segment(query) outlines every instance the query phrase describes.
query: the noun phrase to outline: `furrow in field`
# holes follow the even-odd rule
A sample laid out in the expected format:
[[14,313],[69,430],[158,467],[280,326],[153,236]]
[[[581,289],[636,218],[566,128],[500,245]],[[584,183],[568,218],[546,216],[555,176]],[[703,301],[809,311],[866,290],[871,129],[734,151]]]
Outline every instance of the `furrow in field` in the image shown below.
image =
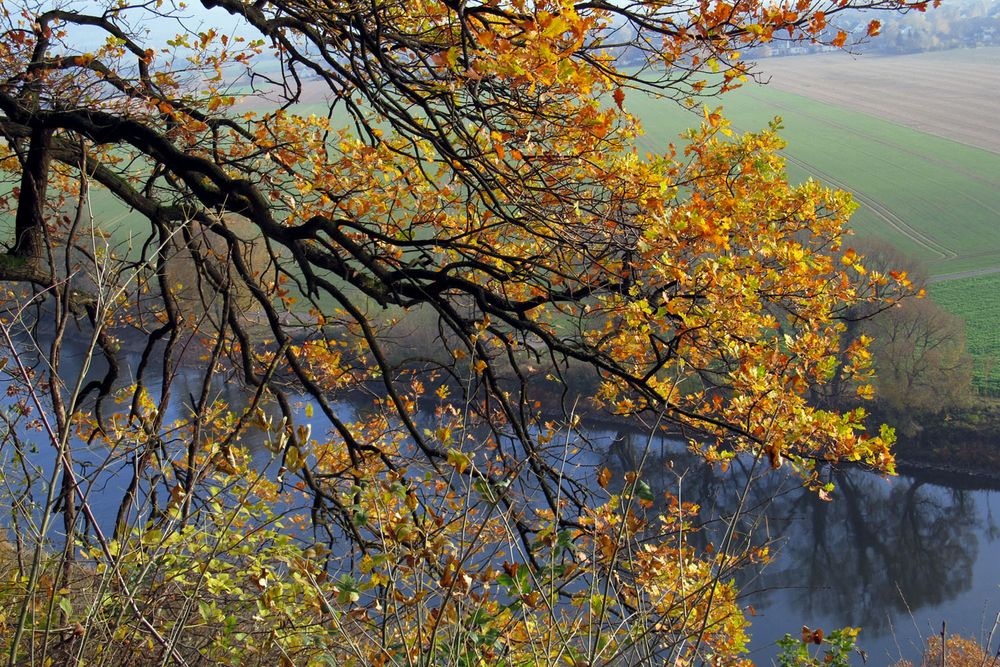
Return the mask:
[[[873,197],[818,168],[813,164],[791,155],[787,152],[782,153],[787,161],[796,165],[815,177],[834,187],[851,192],[855,199],[862,204],[889,227],[935,255],[938,261],[947,261],[958,257],[958,253],[908,223],[900,216]],[[765,106],[784,108],[796,114],[800,114],[799,110],[775,104],[770,100],[766,100],[751,94],[747,96]],[[645,138],[641,143],[644,148],[657,149],[651,138]],[[810,119],[825,123],[827,121],[810,115]],[[854,129],[841,126],[838,128],[850,133]],[[733,130],[740,130],[734,125]],[[995,185],[1000,189],[1000,182]]]
[[[935,165],[993,188],[1000,188],[1000,178],[972,171],[957,163],[933,157],[927,153],[916,151],[904,145],[889,141],[875,134],[796,108],[770,100],[766,100],[751,93],[748,96],[762,103],[832,127],[842,132],[854,135],[874,144],[884,146],[896,152],[914,157],[929,164]],[[932,237],[916,229],[875,199],[827,174],[822,174],[813,166],[791,158],[795,163],[826,181],[853,192],[858,200],[863,203],[884,221],[891,226],[926,248],[930,249],[940,256],[942,260],[973,258],[997,253],[996,249],[975,253],[957,253]],[[964,197],[993,214],[1000,215],[1000,210],[962,191],[955,194]]]
[[989,151],[1000,152],[1000,115],[996,112],[1000,97],[1000,49],[982,49],[894,56],[865,55],[855,58],[837,54],[765,59],[758,63],[774,87],[815,100],[866,113],[924,132]]
[[936,275],[928,278],[927,283],[938,283],[982,276],[1000,273],[1000,266],[994,266],[980,269]]
[[928,250],[939,256],[941,260],[949,260],[959,257],[956,252],[910,225],[899,216],[873,198],[806,162],[786,154],[784,158],[805,170],[824,182],[843,190],[850,191],[856,200],[863,204],[888,225],[897,231]]

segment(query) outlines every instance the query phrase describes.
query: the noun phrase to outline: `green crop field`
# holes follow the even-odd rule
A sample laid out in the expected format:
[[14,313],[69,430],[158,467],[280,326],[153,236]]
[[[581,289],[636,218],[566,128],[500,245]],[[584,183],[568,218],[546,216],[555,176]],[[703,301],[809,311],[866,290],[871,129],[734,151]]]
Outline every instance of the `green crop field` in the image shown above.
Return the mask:
[[[851,223],[860,234],[882,238],[926,265],[931,276],[1000,267],[1000,155],[920,132],[869,115],[838,108],[772,88],[754,86],[728,93],[720,101],[737,131],[762,130],[774,116],[782,116],[790,177],[795,181],[813,177],[830,185],[852,191],[860,206]],[[699,121],[699,116],[665,102],[633,95],[628,101],[629,107],[642,118],[647,132],[640,143],[645,150],[662,150],[685,126]]]
[[943,307],[964,319],[969,350],[976,361],[975,374],[977,386],[983,392],[993,396],[1000,396],[1000,336],[1000,273],[931,284],[930,296]]
[[[1000,154],[919,131],[888,120],[766,86],[750,85],[708,102],[722,107],[738,132],[764,129],[774,117],[781,115],[790,177],[797,182],[810,177],[852,192],[860,206],[851,223],[858,235],[883,239],[925,265],[934,282],[931,293],[936,302],[965,319],[970,350],[977,359],[977,381],[981,388],[1000,394]],[[701,113],[688,111],[673,103],[631,93],[626,100],[627,108],[641,118],[646,132],[640,140],[641,151],[658,152],[679,141],[681,131],[701,121]],[[115,243],[123,243],[146,226],[106,193],[94,192],[91,201],[96,223],[111,233]],[[324,113],[322,105],[313,100],[294,109],[299,113]],[[976,119],[962,118],[966,124]]]
[[[718,99],[738,132],[764,129],[773,117],[781,115],[790,177],[796,182],[812,177],[832,186],[851,191],[860,206],[850,223],[858,235],[883,239],[925,265],[932,279],[931,297],[946,309],[964,319],[978,387],[989,394],[1000,394],[1000,154],[930,135],[868,114],[855,112],[768,87],[749,86]],[[634,95],[626,103],[642,119],[647,132],[640,143],[646,151],[662,151],[685,127],[700,122],[700,116],[670,103]]]
[[[782,115],[789,172],[794,181],[812,177],[834,186],[852,191],[860,206],[852,221],[858,233],[883,239],[925,264],[932,276],[1000,267],[1000,155],[923,133],[867,115],[830,106],[772,88],[755,86],[731,92],[718,100],[738,131],[763,129],[775,115]],[[686,128],[700,121],[700,114],[691,113],[670,102],[632,94],[626,104],[642,118],[646,132],[639,142],[643,151],[663,151]],[[97,191],[91,200],[97,222],[121,241],[139,224],[123,207]],[[300,113],[322,113],[317,104],[307,104],[295,110]]]

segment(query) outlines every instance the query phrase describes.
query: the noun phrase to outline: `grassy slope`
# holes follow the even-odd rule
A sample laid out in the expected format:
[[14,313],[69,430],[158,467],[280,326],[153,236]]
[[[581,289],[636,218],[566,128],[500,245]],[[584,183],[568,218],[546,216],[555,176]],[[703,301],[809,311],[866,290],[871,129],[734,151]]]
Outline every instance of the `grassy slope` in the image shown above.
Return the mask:
[[965,320],[969,350],[977,360],[976,371],[976,380],[980,390],[994,396],[1000,395],[1000,331],[1000,274],[988,275],[944,282],[931,285],[930,294],[933,299],[945,308]]

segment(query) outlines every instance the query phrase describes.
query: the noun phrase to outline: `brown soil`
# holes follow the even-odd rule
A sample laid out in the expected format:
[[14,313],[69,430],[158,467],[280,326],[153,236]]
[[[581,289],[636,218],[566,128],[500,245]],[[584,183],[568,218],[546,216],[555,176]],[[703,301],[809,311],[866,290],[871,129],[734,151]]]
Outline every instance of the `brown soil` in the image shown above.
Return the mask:
[[846,108],[875,115],[918,130],[991,151],[1000,153],[1000,49],[973,49],[897,56],[855,55],[839,53],[764,59],[758,63],[759,69],[775,88]]

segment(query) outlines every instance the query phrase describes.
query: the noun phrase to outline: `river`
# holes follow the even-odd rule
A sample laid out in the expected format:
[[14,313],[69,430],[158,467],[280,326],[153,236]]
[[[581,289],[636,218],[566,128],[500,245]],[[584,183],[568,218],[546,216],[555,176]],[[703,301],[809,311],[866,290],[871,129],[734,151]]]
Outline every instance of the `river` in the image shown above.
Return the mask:
[[[751,656],[758,664],[770,664],[775,641],[787,633],[797,636],[803,625],[828,631],[843,626],[862,627],[858,645],[867,652],[869,664],[890,665],[901,657],[917,660],[925,640],[938,634],[944,621],[951,632],[985,639],[1000,609],[1000,498],[992,488],[939,480],[927,474],[887,478],[856,468],[842,470],[826,469],[822,473],[837,486],[830,501],[823,501],[782,470],[757,473],[738,532],[756,543],[771,542],[774,559],[759,571],[745,571],[740,583],[745,605],[753,610]],[[699,503],[703,529],[693,539],[702,546],[717,541],[722,527],[717,518],[732,516],[752,465],[739,459],[725,472],[705,465],[678,441],[593,424],[584,433],[594,448],[579,460],[581,475],[592,475],[603,465],[620,474],[632,468],[649,442],[644,478],[660,499],[666,491],[681,495],[684,501]],[[93,508],[99,521],[112,522],[129,469],[124,462],[93,478]],[[36,462],[43,468],[52,464],[51,448],[35,434],[39,449]],[[236,406],[243,402],[238,389],[231,385],[220,388],[220,395]],[[328,427],[317,409],[311,419],[314,435]],[[267,465],[267,453],[262,448],[256,453],[261,466]],[[175,391],[187,396],[183,372]],[[355,408],[346,403],[337,406],[348,418]],[[76,461],[86,463],[86,453]],[[92,452],[95,462],[102,456]]]
[[[1000,609],[1000,497],[994,489],[942,481],[928,474],[885,477],[857,468],[835,470],[827,468],[822,474],[837,486],[830,501],[824,501],[783,471],[761,473],[752,486],[740,532],[756,543],[771,542],[774,559],[759,571],[746,571],[740,583],[745,605],[753,608],[751,654],[757,664],[769,664],[776,651],[774,642],[788,632],[797,638],[803,625],[829,631],[844,626],[861,627],[858,646],[866,652],[870,665],[888,665],[904,657],[916,661],[927,638],[938,635],[945,621],[949,632],[986,639]],[[738,461],[726,472],[706,467],[679,442],[665,438],[653,441],[646,462],[646,478],[658,496],[663,492],[681,493],[684,501],[698,503],[705,526],[698,542],[716,541],[722,528],[712,521],[732,515],[751,467],[748,461]],[[648,442],[645,435],[595,429],[590,435],[594,443],[603,443],[602,462],[619,471],[629,468]]]
[[[859,468],[827,469],[821,473],[836,485],[830,501],[822,500],[788,472],[757,469],[739,532],[756,543],[771,542],[774,559],[759,571],[745,571],[741,585],[745,605],[753,608],[751,655],[758,664],[769,664],[776,651],[775,642],[787,633],[798,636],[803,625],[829,631],[844,626],[861,627],[858,644],[871,665],[889,665],[903,657],[917,661],[927,638],[938,635],[945,621],[949,632],[985,639],[1000,611],[1000,494],[980,484],[971,486],[954,477],[946,482],[928,473],[884,477]],[[649,442],[643,477],[659,499],[667,491],[699,505],[703,530],[692,539],[703,547],[709,540],[717,544],[723,527],[717,518],[732,516],[752,465],[740,459],[726,472],[707,466],[681,442],[667,437],[650,440],[646,434],[592,426],[584,434],[596,451],[576,460],[584,476],[592,476],[602,465],[611,468],[618,479],[624,471],[633,469]],[[314,429],[325,427],[321,419],[315,419]]]

